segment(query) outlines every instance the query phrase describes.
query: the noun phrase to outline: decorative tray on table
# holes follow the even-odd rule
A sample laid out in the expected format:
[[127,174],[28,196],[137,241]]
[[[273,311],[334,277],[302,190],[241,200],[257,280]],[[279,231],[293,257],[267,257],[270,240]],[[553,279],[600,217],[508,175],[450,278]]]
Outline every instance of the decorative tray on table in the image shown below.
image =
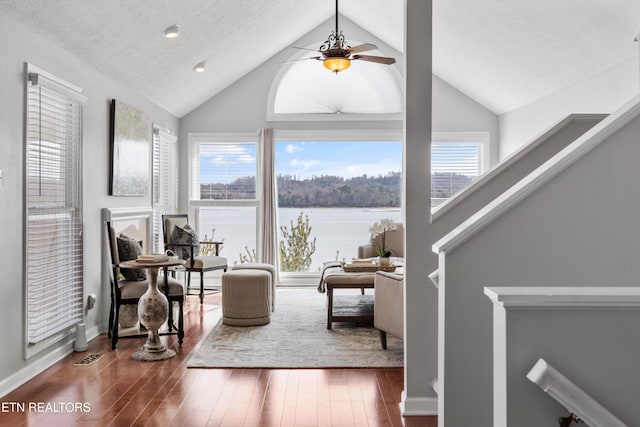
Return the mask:
[[343,263],[342,267],[345,272],[377,272],[375,271],[394,272],[398,266],[394,264],[383,265],[371,260],[359,260],[355,259],[350,263]]

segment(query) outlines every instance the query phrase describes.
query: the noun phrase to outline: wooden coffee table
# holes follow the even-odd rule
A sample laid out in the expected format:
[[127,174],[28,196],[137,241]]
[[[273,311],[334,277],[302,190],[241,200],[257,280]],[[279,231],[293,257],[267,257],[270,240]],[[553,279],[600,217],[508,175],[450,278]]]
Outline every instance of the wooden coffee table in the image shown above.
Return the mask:
[[[323,281],[327,294],[327,329],[331,329],[334,322],[358,322],[373,325],[374,317],[374,295],[365,295],[364,289],[374,289],[374,283],[375,271],[367,272],[345,272],[343,268],[337,265],[333,265],[325,269],[323,273]],[[349,296],[340,296],[341,304],[336,304],[334,297],[334,289],[361,289],[361,295]],[[399,268],[395,271],[402,273],[403,271],[402,264],[398,262]],[[345,305],[344,301],[348,301]]]
[[[323,273],[323,280],[327,295],[327,329],[331,329],[334,322],[357,322],[373,324],[373,295],[364,295],[364,289],[372,289],[374,286],[374,276],[375,272],[345,272],[342,267],[335,265],[325,269]],[[334,289],[361,289],[361,295],[348,296],[341,296],[340,299],[342,303],[337,305],[334,299]]]
[[[337,283],[326,283],[327,295],[327,329],[332,329],[332,322],[355,322],[373,325],[374,316],[373,303],[374,295],[364,295],[364,289],[371,289],[374,287],[373,280],[374,274],[370,272],[371,278],[371,283],[363,284]],[[362,289],[362,295],[347,296],[339,297],[348,303],[340,304],[338,311],[334,312],[334,289]]]

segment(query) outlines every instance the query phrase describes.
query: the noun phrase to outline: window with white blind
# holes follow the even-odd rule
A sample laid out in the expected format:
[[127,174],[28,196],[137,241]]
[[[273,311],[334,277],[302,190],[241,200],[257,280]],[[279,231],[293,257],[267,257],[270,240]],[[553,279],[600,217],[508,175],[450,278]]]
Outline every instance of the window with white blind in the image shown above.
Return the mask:
[[488,136],[483,134],[434,134],[431,150],[431,205],[433,209],[468,186],[479,176],[488,169]]
[[230,137],[221,139],[212,136],[209,141],[199,138],[192,144],[191,193],[191,200],[247,200],[256,199],[257,141],[248,141]]
[[86,100],[79,88],[53,76],[29,64],[27,70],[25,160],[26,182],[25,209],[25,245],[26,321],[27,357],[37,352],[51,339],[57,339],[59,334],[66,333],[83,318],[82,155],[82,107]]
[[189,137],[189,175],[190,213],[201,239],[210,239],[224,242],[220,254],[228,259],[230,265],[241,260],[241,256],[251,256],[257,250],[257,216],[259,202],[257,180],[258,163],[257,158],[258,134],[247,134],[191,133]]
[[168,130],[154,125],[153,132],[153,166],[152,189],[153,227],[153,252],[159,253],[164,251],[164,240],[162,234],[163,229],[162,222],[162,215],[176,213],[178,204],[178,148],[176,136]]

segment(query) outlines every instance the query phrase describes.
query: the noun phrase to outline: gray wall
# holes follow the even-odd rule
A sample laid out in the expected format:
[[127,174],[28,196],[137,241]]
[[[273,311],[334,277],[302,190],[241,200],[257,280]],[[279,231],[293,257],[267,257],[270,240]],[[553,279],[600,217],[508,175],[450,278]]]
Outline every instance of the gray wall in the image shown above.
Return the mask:
[[173,116],[49,41],[4,15],[0,15],[0,153],[0,168],[3,172],[3,187],[0,191],[0,224],[2,224],[0,254],[0,270],[4,273],[0,284],[0,324],[5,325],[2,335],[3,343],[0,353],[0,394],[17,376],[32,374],[39,358],[51,356],[59,345],[25,362],[23,355],[24,342],[23,285],[23,191],[24,159],[23,154],[24,62],[29,62],[57,76],[83,88],[88,101],[84,109],[84,249],[85,258],[84,283],[85,294],[94,293],[98,295],[97,307],[87,313],[86,321],[89,335],[106,331],[109,289],[101,283],[102,241],[101,207],[150,206],[150,197],[108,197],[109,153],[109,100],[113,98],[121,100],[147,113],[154,122],[178,132],[178,119]]
[[499,119],[500,133],[500,145],[499,149],[500,159],[503,159],[529,141],[542,130],[549,127],[555,122],[570,114],[579,113],[611,113],[620,107],[638,93],[638,58],[632,58],[616,66],[601,72],[587,79],[573,84],[510,112],[501,115]]
[[483,294],[484,286],[620,286],[637,285],[640,272],[637,256],[640,251],[640,230],[637,226],[637,213],[640,208],[640,195],[637,184],[637,159],[640,155],[637,136],[640,132],[640,119],[636,118],[627,125],[498,218],[457,247],[441,255],[442,282],[439,291],[439,337],[444,346],[440,348],[439,380],[443,388],[439,424],[451,426],[475,425],[492,426],[492,304]]
[[494,113],[455,88],[439,77],[434,74],[432,86],[433,95],[432,104],[432,124],[434,132],[446,132],[485,131],[490,132],[490,162],[492,166],[500,160],[498,155],[500,138],[498,116]]
[[520,151],[497,165],[467,188],[449,200],[442,206],[443,210],[441,214],[435,215],[433,220],[438,240],[508,189],[590,129],[605,117],[600,115],[573,115],[560,122],[549,131],[545,132]]
[[554,309],[508,309],[506,313],[507,345],[507,426],[529,427],[556,426],[558,417],[568,415],[568,411],[538,386],[525,377],[538,359],[542,358],[627,425],[640,426],[640,407],[637,403],[640,395],[640,372],[636,368],[640,355],[640,332],[637,327],[640,317],[639,309],[580,309],[563,307]]

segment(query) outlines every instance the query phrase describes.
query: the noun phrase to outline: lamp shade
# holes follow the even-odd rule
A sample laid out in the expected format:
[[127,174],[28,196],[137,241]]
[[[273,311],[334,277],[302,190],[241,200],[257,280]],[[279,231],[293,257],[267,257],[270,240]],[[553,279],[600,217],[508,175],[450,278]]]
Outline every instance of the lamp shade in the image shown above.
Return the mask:
[[350,60],[346,58],[340,57],[328,57],[323,62],[325,68],[336,73],[346,70],[350,67]]

